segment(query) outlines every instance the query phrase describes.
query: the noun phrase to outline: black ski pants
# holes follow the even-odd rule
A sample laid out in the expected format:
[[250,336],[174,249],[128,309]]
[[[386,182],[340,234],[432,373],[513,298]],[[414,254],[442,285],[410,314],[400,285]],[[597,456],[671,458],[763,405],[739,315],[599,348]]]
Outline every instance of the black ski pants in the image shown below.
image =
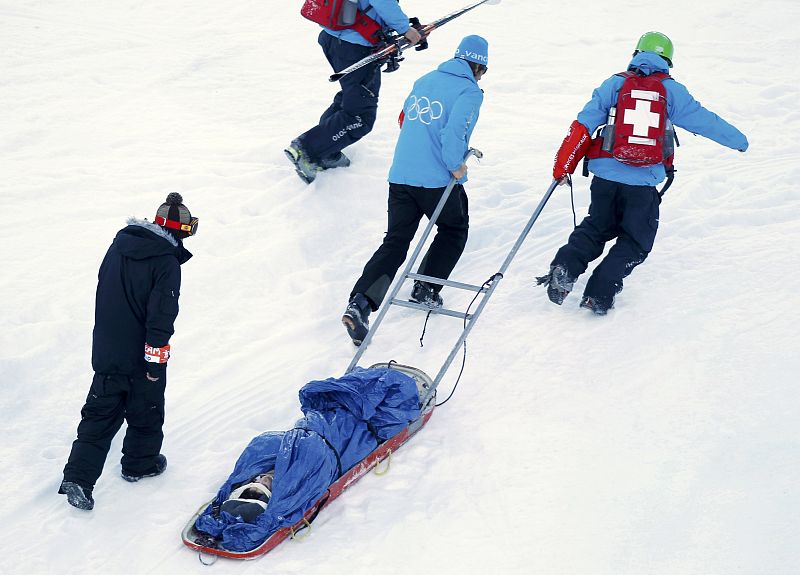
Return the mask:
[[628,185],[603,179],[595,176],[591,184],[591,200],[588,216],[577,226],[568,239],[568,243],[559,249],[551,265],[561,264],[565,267],[570,277],[575,279],[587,269],[589,263],[602,255],[606,243],[616,238],[615,242],[601,262],[594,270],[585,287],[584,296],[591,297],[606,309],[612,307],[615,295],[623,289],[623,279],[645,260],[652,249],[658,228],[660,198],[655,187]]
[[[379,308],[398,269],[405,261],[410,244],[415,235],[422,216],[431,217],[446,188],[427,188],[390,183],[388,203],[388,227],[382,244],[367,263],[349,297],[361,292],[368,299],[373,311]],[[457,184],[453,188],[436,222],[437,230],[434,238],[418,269],[418,273],[438,278],[447,279],[457,263],[466,245],[469,223],[467,195],[462,185]],[[437,293],[443,286],[431,285]]]
[[[337,156],[341,150],[359,140],[371,131],[376,119],[381,79],[380,67],[375,64],[370,64],[345,76],[339,81],[341,89],[335,96],[331,105],[322,113],[318,125],[299,136],[303,146],[311,159],[316,161]],[[334,72],[338,72],[371,54],[372,47],[347,42],[321,31],[318,41]]]
[[81,419],[68,461],[64,469],[64,480],[92,489],[101,474],[112,441],[125,419],[128,425],[122,448],[123,456],[121,462],[123,472],[134,475],[139,475],[152,471],[163,441],[164,403],[166,377],[166,370],[158,382],[151,382],[144,375],[136,376],[95,374],[84,406],[81,411]]

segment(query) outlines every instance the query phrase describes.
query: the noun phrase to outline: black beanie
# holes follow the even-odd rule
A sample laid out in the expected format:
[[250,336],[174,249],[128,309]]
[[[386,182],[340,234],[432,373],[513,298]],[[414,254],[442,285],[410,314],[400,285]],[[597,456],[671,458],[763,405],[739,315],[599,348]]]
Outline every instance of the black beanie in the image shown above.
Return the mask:
[[191,233],[168,226],[166,220],[183,225],[190,224],[192,217],[188,208],[184,205],[182,196],[176,192],[170,192],[165,201],[158,209],[156,214],[155,223],[163,227],[177,238],[182,239],[188,237]]

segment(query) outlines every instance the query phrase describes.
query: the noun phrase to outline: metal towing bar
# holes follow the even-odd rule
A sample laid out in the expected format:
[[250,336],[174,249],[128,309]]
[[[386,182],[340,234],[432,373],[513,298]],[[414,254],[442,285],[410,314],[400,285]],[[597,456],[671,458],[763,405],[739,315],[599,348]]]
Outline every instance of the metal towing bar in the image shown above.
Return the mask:
[[[351,372],[357,365],[389,309],[393,305],[459,318],[465,321],[465,326],[460,336],[424,396],[420,398],[420,405],[425,405],[435,391],[495,290],[559,182],[554,179],[506,257],[499,270],[486,282],[480,286],[442,279],[411,272],[456,182],[456,178],[451,178],[419,241],[400,276],[396,279],[369,331],[349,365],[346,371]],[[397,299],[397,295],[406,279],[425,282],[484,294],[473,314],[441,308],[432,308],[426,305]],[[477,158],[482,158],[482,152],[471,148],[464,157],[465,163],[472,154]]]

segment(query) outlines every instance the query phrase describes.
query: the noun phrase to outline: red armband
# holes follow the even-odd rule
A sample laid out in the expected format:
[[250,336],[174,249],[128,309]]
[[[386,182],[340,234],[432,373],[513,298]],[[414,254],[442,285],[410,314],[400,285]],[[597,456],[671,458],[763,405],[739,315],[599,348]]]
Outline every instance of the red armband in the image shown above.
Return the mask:
[[398,117],[398,124],[400,128],[402,128],[405,116],[405,113],[402,109]]
[[153,363],[165,364],[168,362],[170,355],[170,345],[168,344],[162,347],[155,347],[145,343],[144,351],[145,353],[144,358],[146,362]]
[[572,174],[575,170],[577,166],[588,150],[591,140],[587,128],[575,119],[571,125],[567,135],[563,141],[555,157],[555,161],[553,169],[553,179],[559,180],[568,174]]

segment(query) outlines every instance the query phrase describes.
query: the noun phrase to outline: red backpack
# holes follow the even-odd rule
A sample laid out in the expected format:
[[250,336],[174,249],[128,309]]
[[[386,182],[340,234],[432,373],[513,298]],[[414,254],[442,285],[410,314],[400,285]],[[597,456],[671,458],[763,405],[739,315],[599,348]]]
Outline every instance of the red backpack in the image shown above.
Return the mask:
[[586,157],[591,159],[602,157],[612,157],[625,164],[637,166],[647,166],[663,163],[669,168],[672,164],[674,149],[673,141],[674,132],[667,116],[666,91],[663,86],[663,80],[671,78],[668,74],[657,72],[647,76],[641,76],[631,71],[617,74],[625,79],[619,91],[617,105],[609,110],[608,121],[600,136],[594,139]]
[[379,37],[382,26],[376,21],[358,9],[358,0],[305,0],[300,12],[303,17],[324,27],[333,30],[352,29],[360,34],[366,40],[375,46],[379,41]]

